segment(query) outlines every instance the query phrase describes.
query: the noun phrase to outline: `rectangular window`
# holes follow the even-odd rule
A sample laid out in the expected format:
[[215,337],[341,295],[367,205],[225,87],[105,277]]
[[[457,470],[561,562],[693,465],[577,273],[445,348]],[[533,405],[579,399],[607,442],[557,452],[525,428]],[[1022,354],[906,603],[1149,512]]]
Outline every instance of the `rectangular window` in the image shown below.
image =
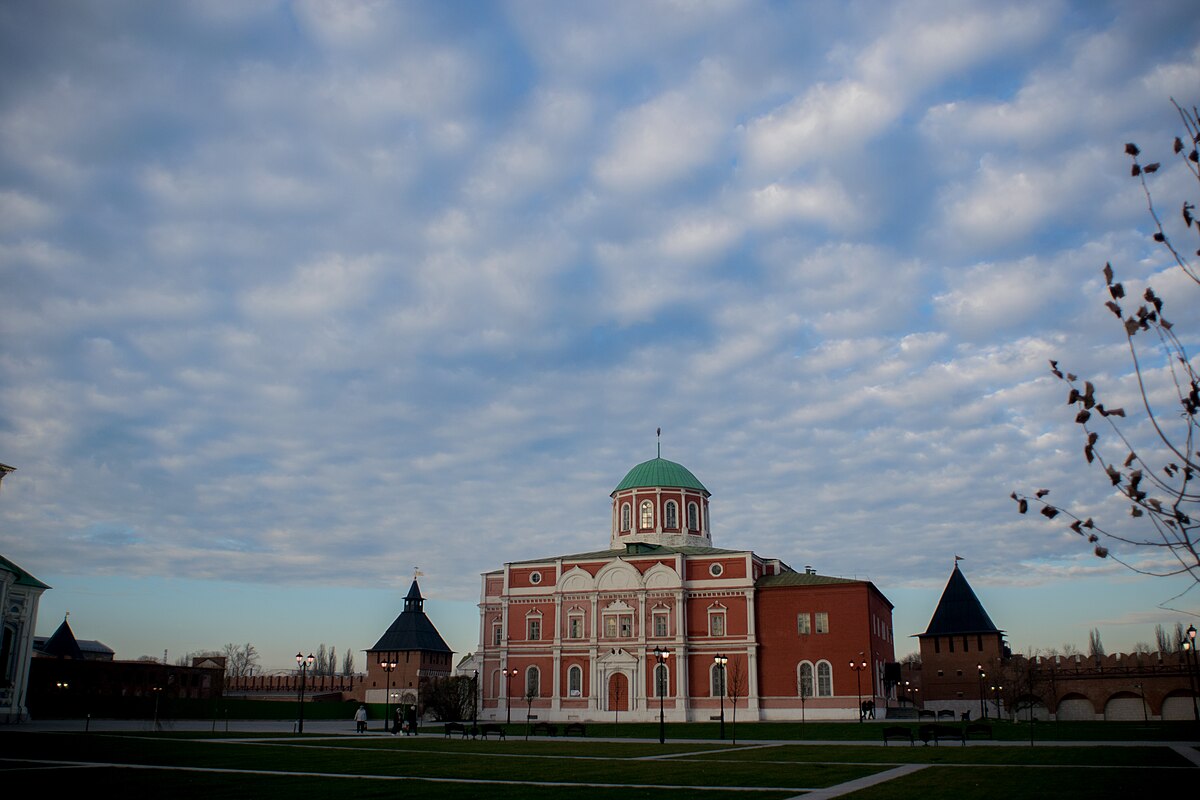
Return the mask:
[[709,632],[711,636],[725,636],[725,614],[719,613],[710,613],[709,618]]
[[604,617],[605,635],[608,638],[617,638],[617,618],[611,615]]
[[493,625],[493,644],[499,647],[502,643],[502,629],[501,624],[497,623]]
[[799,635],[807,635],[811,634],[811,615],[807,612],[803,612],[798,615],[797,620],[797,630]]
[[815,623],[816,633],[821,634],[825,634],[829,633],[829,627],[828,612],[816,612],[815,617]]
[[568,638],[575,639],[582,638],[583,622],[583,618],[579,616],[571,616],[568,621]]
[[977,648],[979,651],[983,651],[982,637],[981,635],[977,635]]
[[632,615],[623,615],[625,614],[619,616],[619,634],[621,638],[629,638],[633,636]]
[[951,653],[955,653],[954,646],[954,641],[952,636],[947,636],[949,652]]
[[964,635],[963,638],[963,651],[964,653],[969,651],[968,642],[968,637]]
[[533,640],[540,640],[540,619],[534,618],[528,620],[528,634],[527,638],[532,641]]
[[940,654],[940,639],[936,636],[934,639],[934,648],[935,654]]
[[669,636],[668,614],[664,613],[654,614],[653,620],[654,628],[654,636],[660,638]]

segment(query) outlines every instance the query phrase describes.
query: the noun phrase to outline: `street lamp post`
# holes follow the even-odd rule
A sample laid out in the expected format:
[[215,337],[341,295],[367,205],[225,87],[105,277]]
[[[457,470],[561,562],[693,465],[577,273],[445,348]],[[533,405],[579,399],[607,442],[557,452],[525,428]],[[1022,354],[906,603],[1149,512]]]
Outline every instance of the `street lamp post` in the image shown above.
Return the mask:
[[1000,719],[1002,714],[1001,709],[1001,705],[1000,694],[1003,689],[1002,685],[996,684],[991,686],[994,697],[994,702],[996,710],[996,718]]
[[1198,705],[1197,695],[1200,688],[1200,669],[1198,665],[1196,649],[1196,639],[1197,631],[1194,625],[1189,625],[1185,639],[1181,641],[1180,646],[1185,658],[1185,667],[1188,671],[1189,681],[1192,690],[1193,710],[1195,720],[1200,723],[1200,705]]
[[865,715],[862,704],[861,685],[861,674],[868,666],[866,660],[858,661],[850,660],[849,664],[849,668],[855,672],[856,676],[856,684],[858,700],[858,706],[860,713],[859,723],[863,722]]
[[670,651],[664,649],[657,645],[653,651],[656,661],[656,667],[654,679],[655,690],[658,694],[660,702],[660,744],[665,744],[665,730],[664,701],[668,683],[665,664],[670,655]]
[[979,694],[980,718],[986,718],[987,716],[986,708],[984,702],[984,689],[986,674],[981,664],[977,664],[977,668],[979,683]]
[[387,684],[387,694],[385,706],[386,709],[383,728],[385,732],[393,725],[392,694],[391,690],[392,684],[392,676],[393,672],[398,666],[398,661],[394,653],[390,653],[387,657],[380,656],[378,662],[379,666],[386,672],[388,677]]
[[503,669],[502,673],[505,677],[505,693],[506,715],[506,724],[511,724],[511,678],[518,673],[516,667]]
[[299,710],[298,715],[298,723],[297,732],[303,734],[304,714],[304,709],[303,704],[306,685],[306,675],[308,670],[314,662],[314,656],[310,653],[307,657],[303,656],[301,652],[298,652],[295,657],[301,676],[298,699]]
[[714,662],[718,668],[719,680],[720,718],[719,738],[723,740],[725,737],[724,727],[725,723],[723,701],[726,689],[726,666],[728,662],[727,655],[719,654],[714,657]]
[[473,670],[472,696],[473,702],[473,706],[472,710],[473,714],[473,728],[477,729],[478,725],[478,670]]

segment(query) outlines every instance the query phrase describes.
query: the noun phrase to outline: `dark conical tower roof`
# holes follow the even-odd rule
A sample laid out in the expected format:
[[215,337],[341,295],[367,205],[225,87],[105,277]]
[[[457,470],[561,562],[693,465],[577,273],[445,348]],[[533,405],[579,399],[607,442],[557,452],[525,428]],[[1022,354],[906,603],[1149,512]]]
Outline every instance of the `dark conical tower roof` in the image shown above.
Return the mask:
[[954,568],[927,629],[920,637],[952,635],[995,633],[1001,632],[994,624],[971,587],[959,569],[956,561]]
[[83,659],[83,653],[65,617],[63,622],[42,647],[41,651],[47,655],[62,658],[70,658],[78,660]]
[[374,646],[366,652],[393,651],[420,651],[446,653],[452,652],[423,610],[423,598],[416,580],[414,579],[406,596],[404,609]]

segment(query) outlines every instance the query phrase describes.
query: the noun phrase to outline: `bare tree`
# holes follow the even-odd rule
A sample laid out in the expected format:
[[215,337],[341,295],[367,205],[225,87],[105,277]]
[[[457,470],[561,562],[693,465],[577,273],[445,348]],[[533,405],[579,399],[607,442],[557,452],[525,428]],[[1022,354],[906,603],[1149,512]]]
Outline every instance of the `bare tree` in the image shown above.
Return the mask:
[[320,643],[316,652],[314,662],[310,672],[311,675],[323,675],[327,674],[328,666],[328,652],[325,642]]
[[[1103,271],[1110,299],[1105,304],[1122,325],[1138,390],[1139,417],[1144,411],[1145,425],[1127,424],[1125,409],[1105,405],[1095,385],[1059,368],[1058,361],[1051,361],[1051,373],[1069,386],[1068,404],[1074,407],[1084,440],[1083,454],[1088,464],[1097,464],[1114,490],[1124,497],[1136,522],[1105,526],[1045,500],[1050,491],[1041,488],[1032,497],[1013,492],[1019,511],[1025,514],[1031,504],[1041,504],[1041,514],[1052,520],[1061,515],[1071,520],[1069,528],[1092,544],[1097,557],[1110,557],[1137,573],[1159,576],[1190,574],[1194,584],[1200,582],[1200,494],[1196,484],[1200,463],[1200,378],[1183,345],[1188,336],[1179,336],[1164,315],[1164,299],[1147,285],[1140,300],[1127,301],[1124,285],[1116,281],[1112,264],[1105,264]],[[1131,175],[1140,181],[1152,222],[1152,240],[1192,283],[1200,287],[1200,251],[1193,245],[1177,246],[1165,228],[1152,197],[1148,178],[1159,171],[1159,162],[1141,164],[1139,147],[1131,142],[1124,149],[1132,160]],[[1173,154],[1194,179],[1200,182],[1200,126],[1196,107],[1187,109],[1174,102],[1187,136],[1174,138]],[[1108,545],[1123,551],[1125,546],[1160,549],[1166,557],[1157,563],[1130,564],[1128,554],[1114,555]],[[1200,236],[1194,203],[1184,200],[1181,207],[1184,237]],[[1161,366],[1154,368],[1144,359],[1156,350],[1162,359]],[[1181,298],[1190,308],[1200,304],[1200,297]],[[1122,309],[1122,301],[1138,305],[1132,313]]]
[[1088,655],[1093,658],[1100,658],[1106,655],[1104,647],[1101,641],[1100,633],[1098,628],[1093,628],[1089,633],[1089,638]]
[[243,645],[238,645],[228,642],[224,647],[221,654],[226,658],[226,677],[242,677],[249,676],[259,665],[259,656],[255,647],[250,642]]
[[1162,624],[1155,625],[1155,638],[1158,652],[1165,654],[1174,652],[1178,642],[1178,638],[1174,642]]
[[326,667],[325,675],[332,677],[336,674],[337,666],[336,647],[331,646],[328,653]]
[[731,738],[732,743],[736,745],[736,716],[738,699],[745,696],[747,688],[746,681],[746,673],[742,661],[733,655],[729,660],[726,670],[726,693],[731,702],[732,709]]
[[352,650],[347,650],[343,658],[342,667],[342,675],[353,675],[355,666],[354,654]]

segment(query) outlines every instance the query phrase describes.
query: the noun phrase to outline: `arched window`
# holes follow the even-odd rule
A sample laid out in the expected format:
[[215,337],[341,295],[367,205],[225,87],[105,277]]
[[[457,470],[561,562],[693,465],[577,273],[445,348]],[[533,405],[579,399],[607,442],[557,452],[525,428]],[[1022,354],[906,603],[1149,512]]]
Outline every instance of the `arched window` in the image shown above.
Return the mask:
[[814,696],[814,672],[812,663],[806,661],[799,664],[798,677],[798,689],[800,696],[805,698]]
[[824,697],[832,697],[832,669],[830,663],[826,661],[820,661],[817,665],[817,696]]
[[670,529],[677,529],[678,525],[677,504],[673,501],[669,501],[664,505],[665,528]]
[[644,500],[640,506],[640,527],[643,529],[652,529],[654,526],[654,511],[653,502],[649,500]]
[[664,664],[656,665],[655,678],[655,697],[668,697],[669,678],[668,667]]
[[526,669],[525,684],[526,690],[524,695],[537,697],[540,696],[540,672],[537,666],[531,666]]
[[710,671],[710,682],[711,696],[718,697],[725,695],[725,670],[721,665],[713,664]]
[[687,507],[687,520],[689,530],[698,530],[698,511],[696,503],[689,503]]
[[573,665],[568,670],[568,693],[570,697],[580,697],[582,694],[582,671],[581,667],[577,665]]
[[629,503],[624,503],[621,507],[621,525],[620,529],[623,531],[629,531],[631,528],[631,507]]

